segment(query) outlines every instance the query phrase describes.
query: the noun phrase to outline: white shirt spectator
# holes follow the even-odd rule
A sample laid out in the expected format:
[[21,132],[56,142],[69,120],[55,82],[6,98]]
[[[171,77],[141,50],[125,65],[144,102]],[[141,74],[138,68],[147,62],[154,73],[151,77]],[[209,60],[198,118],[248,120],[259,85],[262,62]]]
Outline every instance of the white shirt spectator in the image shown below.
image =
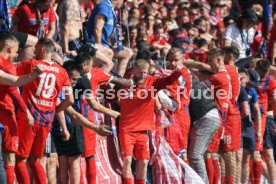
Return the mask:
[[252,52],[249,53],[251,54],[247,56],[246,54],[246,50],[250,48],[250,46],[253,41],[255,33],[255,29],[251,28],[247,30],[242,30],[242,33],[239,29],[236,24],[232,24],[228,26],[225,33],[224,39],[229,40],[231,41],[231,45],[236,47],[239,49],[240,53],[239,59],[247,57],[252,55]]

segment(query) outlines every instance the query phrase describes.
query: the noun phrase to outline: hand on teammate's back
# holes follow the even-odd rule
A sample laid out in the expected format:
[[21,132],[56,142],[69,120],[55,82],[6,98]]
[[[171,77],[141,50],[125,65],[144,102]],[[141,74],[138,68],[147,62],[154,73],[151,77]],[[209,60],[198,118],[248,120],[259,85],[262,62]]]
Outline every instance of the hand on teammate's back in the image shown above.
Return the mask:
[[43,69],[43,68],[37,65],[33,68],[33,72],[38,74],[38,75],[42,74],[44,70]]

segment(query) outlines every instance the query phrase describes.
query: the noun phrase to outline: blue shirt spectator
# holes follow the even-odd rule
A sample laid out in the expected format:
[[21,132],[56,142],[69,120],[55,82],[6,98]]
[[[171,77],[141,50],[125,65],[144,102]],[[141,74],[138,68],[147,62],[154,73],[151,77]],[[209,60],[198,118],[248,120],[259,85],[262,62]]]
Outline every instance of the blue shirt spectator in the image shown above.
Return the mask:
[[117,18],[113,8],[110,0],[103,0],[98,4],[96,5],[91,14],[88,21],[88,28],[87,26],[88,34],[88,41],[93,44],[95,44],[94,25],[96,15],[102,15],[105,17],[105,21],[102,32],[102,36],[101,41],[103,46],[107,47],[111,47],[109,45],[109,39],[111,36],[116,26]]

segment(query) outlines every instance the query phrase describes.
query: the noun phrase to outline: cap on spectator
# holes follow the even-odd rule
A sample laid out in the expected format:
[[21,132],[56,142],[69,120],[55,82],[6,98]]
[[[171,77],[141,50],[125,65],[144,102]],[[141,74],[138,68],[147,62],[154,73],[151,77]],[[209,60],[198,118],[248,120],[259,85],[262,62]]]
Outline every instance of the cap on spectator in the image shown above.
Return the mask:
[[255,87],[259,87],[260,85],[260,75],[254,70],[248,70],[249,79],[249,83],[253,86]]
[[243,18],[247,20],[252,23],[256,24],[258,22],[258,18],[256,14],[252,9],[248,8],[249,9],[245,9],[242,15],[242,19]]
[[187,34],[183,32],[179,32],[175,37],[175,41],[176,40],[181,42],[190,43],[190,41]]

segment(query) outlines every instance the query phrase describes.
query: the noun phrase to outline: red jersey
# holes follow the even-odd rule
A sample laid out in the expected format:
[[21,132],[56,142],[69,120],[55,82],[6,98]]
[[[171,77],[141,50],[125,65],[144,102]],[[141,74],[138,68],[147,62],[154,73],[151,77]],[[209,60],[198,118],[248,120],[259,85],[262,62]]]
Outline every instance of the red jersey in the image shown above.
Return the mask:
[[226,69],[230,77],[231,84],[230,87],[230,91],[229,98],[230,102],[229,105],[229,109],[228,113],[234,114],[232,113],[239,114],[240,114],[239,111],[237,104],[237,102],[240,90],[240,85],[239,74],[236,67],[231,65],[226,65]]
[[94,96],[98,95],[97,94],[97,90],[100,84],[105,83],[107,83],[112,80],[113,76],[109,74],[108,74],[101,69],[102,68],[93,67],[91,70],[91,72],[86,74],[86,76],[90,81],[91,86],[93,93]]
[[62,89],[70,88],[71,84],[67,73],[64,68],[53,62],[49,63],[45,61],[42,61],[33,59],[31,60],[25,61],[17,64],[17,75],[24,75],[32,72],[34,66],[40,66],[45,71],[39,77],[27,85],[23,87],[22,96],[23,99],[27,105],[34,118],[35,123],[44,126],[51,126],[55,113],[57,99]]
[[179,103],[181,104],[179,104],[183,109],[183,107],[188,105],[190,100],[190,93],[192,86],[192,77],[190,72],[188,68],[184,67],[182,75],[171,85],[167,87],[168,90],[171,96]]
[[208,89],[211,89],[211,93],[213,93],[215,101],[216,101],[218,108],[221,114],[223,119],[226,118],[226,114],[228,110],[229,106],[229,99],[230,81],[230,77],[227,72],[228,71],[224,70],[212,75],[206,80],[205,79],[204,83]]
[[207,53],[207,51],[200,49],[195,50],[191,51],[193,52],[187,53],[188,58],[192,59],[196,61],[199,61],[205,63],[207,62],[207,58],[208,58],[206,51]]
[[[158,90],[163,89],[167,86],[170,85],[179,78],[184,70],[180,72],[175,72],[171,75],[167,77],[163,78],[155,77],[151,76],[147,76],[144,83],[136,86],[135,90],[131,90],[133,86],[126,88],[119,93],[123,96],[120,99],[120,111],[121,115],[120,119],[119,126],[120,131],[134,131],[153,130],[155,129],[154,112],[155,97]],[[121,92],[125,92],[123,94]]]
[[[14,106],[11,96],[9,94],[10,87],[9,87],[5,85],[0,85],[0,109],[3,110],[7,110],[11,112],[15,111]],[[7,73],[14,75],[16,75],[16,69],[14,65],[9,61],[0,56],[0,66],[1,70],[2,70]]]
[[276,82],[274,78],[272,76],[268,75],[264,77],[265,78],[261,80],[261,85],[257,91],[259,96],[259,102],[262,115],[267,113],[268,105],[268,96],[271,96],[276,95]]
[[[20,6],[19,7],[15,12],[14,16],[15,16],[19,19],[18,30],[18,31],[36,36],[38,30],[40,25],[39,24],[39,19],[37,14],[35,5],[33,4],[29,4]],[[44,26],[44,32],[46,33],[50,24],[51,23],[56,21],[55,12],[53,8],[49,8],[48,11],[40,15],[42,21]]]

